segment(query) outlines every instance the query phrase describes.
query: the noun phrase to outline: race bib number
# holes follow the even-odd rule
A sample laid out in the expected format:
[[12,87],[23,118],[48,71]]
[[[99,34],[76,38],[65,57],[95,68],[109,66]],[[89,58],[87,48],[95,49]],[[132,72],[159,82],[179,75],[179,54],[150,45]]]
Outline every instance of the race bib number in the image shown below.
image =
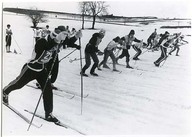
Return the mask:
[[38,62],[39,63],[43,64],[49,62],[49,61],[52,57],[53,51],[44,51],[42,55],[39,57]]

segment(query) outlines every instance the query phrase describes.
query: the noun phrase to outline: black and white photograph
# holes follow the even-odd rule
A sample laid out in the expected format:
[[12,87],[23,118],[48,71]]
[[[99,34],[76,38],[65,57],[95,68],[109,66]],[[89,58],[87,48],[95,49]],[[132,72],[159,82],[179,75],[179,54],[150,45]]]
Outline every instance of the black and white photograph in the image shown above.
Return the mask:
[[191,120],[192,60],[191,22],[192,16],[191,0],[135,0],[75,1],[47,1],[44,0],[40,1],[1,1],[1,98],[1,137],[32,136],[112,136],[116,137],[120,136],[131,137],[188,137],[192,136]]

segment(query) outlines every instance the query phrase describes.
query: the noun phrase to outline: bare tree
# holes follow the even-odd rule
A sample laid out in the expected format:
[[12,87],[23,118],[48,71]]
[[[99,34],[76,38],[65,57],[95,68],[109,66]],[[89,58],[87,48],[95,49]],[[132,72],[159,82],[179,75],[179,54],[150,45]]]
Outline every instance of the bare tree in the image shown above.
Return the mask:
[[[83,4],[81,5],[84,5],[80,7],[81,9],[81,13],[86,13],[86,14],[91,16],[93,17],[92,28],[93,30],[95,26],[96,17],[99,15],[107,14],[107,11],[108,5],[104,4],[107,2],[101,1],[88,1],[86,2],[82,2]],[[83,15],[83,19],[85,14],[81,14]]]
[[45,13],[40,12],[36,9],[37,10],[27,10],[26,13],[27,18],[30,19],[33,25],[33,28],[36,28],[38,24],[39,23],[43,23],[49,21],[45,18],[47,18],[47,15],[43,14]]
[[80,11],[82,15],[82,29],[84,29],[85,15],[89,13],[87,12],[88,10],[88,2],[79,2],[79,5]]

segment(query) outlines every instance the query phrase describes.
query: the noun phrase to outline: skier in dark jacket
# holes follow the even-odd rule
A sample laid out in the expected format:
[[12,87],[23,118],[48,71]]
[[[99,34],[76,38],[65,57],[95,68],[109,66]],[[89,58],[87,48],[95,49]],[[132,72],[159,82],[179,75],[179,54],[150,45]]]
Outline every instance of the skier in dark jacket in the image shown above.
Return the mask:
[[154,62],[155,66],[159,67],[160,63],[165,60],[166,60],[167,56],[167,49],[172,41],[172,39],[168,39],[169,35],[169,32],[166,31],[161,37],[158,43],[158,46],[160,46],[161,54],[159,58]]
[[96,53],[100,54],[104,54],[98,49],[98,46],[102,40],[105,35],[105,30],[101,29],[99,33],[95,33],[93,34],[91,39],[90,39],[88,44],[86,45],[85,52],[85,63],[86,63],[84,67],[83,67],[81,72],[80,72],[83,76],[87,76],[89,75],[85,74],[85,72],[89,67],[91,64],[91,58],[93,59],[94,63],[90,71],[90,74],[94,76],[98,76],[97,72],[96,74],[95,71],[95,70],[98,66],[99,60]]
[[[75,36],[74,36],[69,39],[66,36],[66,38],[61,44],[63,48],[66,48],[66,46],[69,47],[75,48],[79,50],[80,48],[80,46],[74,43],[76,42],[78,38],[82,37],[82,33],[80,29],[79,31],[76,32]],[[53,89],[57,90],[58,89],[55,85],[54,87],[54,84],[57,78],[59,69],[59,60],[58,55],[55,61],[54,65],[52,69],[51,76],[50,81],[51,79],[51,85]],[[64,26],[57,26],[59,27],[55,29],[57,29],[56,31],[62,32],[64,33],[68,36],[69,35],[67,31],[66,31]],[[53,61],[53,58],[46,64],[46,67],[48,71],[51,69]],[[51,35],[50,35],[48,37],[48,41],[53,40],[51,39],[55,37]],[[56,52],[54,52],[53,55],[53,57],[55,56]],[[38,87],[40,88],[39,84],[37,84],[37,88]]]
[[152,48],[154,44],[154,40],[157,35],[156,28],[155,31],[151,34],[147,40],[147,48],[148,46],[150,50]]
[[29,82],[35,79],[36,79],[39,84],[40,84],[43,94],[43,99],[45,114],[45,118],[47,121],[58,122],[59,122],[57,118],[52,115],[53,107],[53,96],[51,83],[49,77],[50,72],[48,72],[45,66],[45,64],[49,62],[51,58],[57,59],[57,55],[56,53],[54,57],[52,56],[54,52],[58,52],[59,50],[61,41],[65,39],[66,37],[67,36],[63,33],[61,31],[58,35],[57,33],[55,38],[48,41],[44,38],[39,39],[35,45],[35,51],[36,55],[35,56],[32,60],[25,64],[24,65],[19,76],[18,77],[3,88],[3,102],[4,104],[8,104],[8,95],[13,91],[21,88],[27,84]]

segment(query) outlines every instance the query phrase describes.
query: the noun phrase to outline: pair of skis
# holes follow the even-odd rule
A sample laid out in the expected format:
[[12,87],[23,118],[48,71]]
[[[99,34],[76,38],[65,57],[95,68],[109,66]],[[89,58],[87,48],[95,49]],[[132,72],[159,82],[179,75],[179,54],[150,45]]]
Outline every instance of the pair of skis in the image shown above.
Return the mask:
[[[79,94],[76,94],[69,91],[63,90],[59,88],[58,89],[54,89],[55,92],[53,92],[54,95],[62,97],[67,97],[69,99],[73,99],[75,97],[81,97]],[[36,89],[41,89],[36,86],[34,86],[32,85],[28,84],[25,86],[29,86],[28,87]],[[88,94],[86,94],[82,97],[84,98],[86,98],[90,95]],[[62,92],[66,93],[68,96],[63,95]]]
[[[29,124],[30,124],[30,120],[27,118],[16,109],[12,106],[4,103],[3,104],[12,111],[18,116],[22,119]],[[70,129],[75,131],[79,133],[80,134],[85,135],[85,134],[77,129],[74,128],[68,125],[63,123],[60,121],[59,122],[55,122],[55,125],[66,128],[66,129]],[[44,117],[38,114],[35,114],[35,117],[37,117],[41,119],[46,120],[48,122]],[[33,126],[37,128],[43,127],[42,126],[42,124],[39,126],[33,123],[32,124]],[[33,115],[34,113],[30,111],[25,109],[24,111],[28,113]]]

